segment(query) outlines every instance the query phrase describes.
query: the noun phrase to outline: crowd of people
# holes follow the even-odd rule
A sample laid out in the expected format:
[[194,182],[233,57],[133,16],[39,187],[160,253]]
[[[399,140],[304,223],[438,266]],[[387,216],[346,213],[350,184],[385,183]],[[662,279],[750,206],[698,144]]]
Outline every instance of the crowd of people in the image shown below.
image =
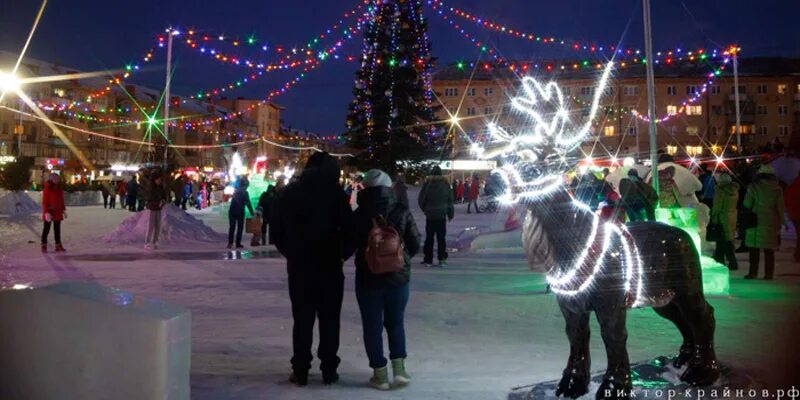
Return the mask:
[[[617,186],[608,183],[609,170],[586,174],[573,180],[571,186],[575,198],[600,213],[603,218],[615,218],[622,222],[656,221],[656,208],[666,209],[695,208],[702,238],[716,243],[713,258],[733,270],[739,269],[735,252],[749,253],[750,269],[744,279],[757,279],[762,253],[764,257],[764,279],[774,279],[775,263],[775,251],[780,247],[780,232],[782,227],[788,227],[786,215],[797,230],[800,225],[800,178],[796,177],[790,182],[779,181],[771,165],[754,163],[746,160],[696,165],[693,171],[676,163],[670,156],[663,154],[659,157],[658,176],[658,192],[652,187],[650,177],[641,178],[636,167],[630,167]],[[795,246],[794,260],[800,263],[800,241]],[[737,238],[742,245],[735,249]]]
[[[475,206],[482,185],[477,174],[466,181],[449,182],[437,165],[421,186],[417,205],[426,217],[424,243],[410,209],[407,186],[401,174],[393,181],[383,170],[369,170],[346,189],[341,184],[341,171],[334,156],[321,152],[311,155],[304,170],[286,185],[280,182],[261,194],[255,207],[250,202],[247,179],[239,178],[230,202],[228,248],[241,248],[246,211],[261,219],[260,231],[254,236],[253,245],[274,244],[287,261],[289,292],[294,323],[292,332],[293,348],[291,382],[299,386],[307,385],[312,358],[313,326],[319,321],[318,355],[324,384],[338,382],[340,318],[344,292],[343,262],[354,256],[356,269],[355,292],[359,307],[368,362],[373,371],[369,384],[380,391],[409,384],[412,379],[405,368],[406,344],[403,313],[409,300],[410,260],[422,249],[424,266],[433,266],[435,254],[438,267],[447,265],[446,241],[447,224],[454,219],[454,204],[463,200]],[[649,176],[641,176],[638,168],[629,168],[617,185],[608,182],[609,170],[576,177],[570,186],[575,198],[598,212],[602,218],[623,222],[656,221],[656,209],[696,208],[701,224],[708,225],[709,239],[717,242],[713,258],[734,270],[738,268],[734,244],[737,239],[743,243],[739,250],[749,252],[750,270],[745,279],[757,278],[761,253],[765,260],[765,279],[774,279],[775,251],[780,244],[780,230],[784,223],[784,208],[797,229],[800,225],[800,176],[789,183],[779,183],[771,166],[739,163],[714,169],[701,167],[697,176],[665,155],[658,160],[658,192],[651,185]],[[162,170],[154,169],[131,179],[127,184],[104,186],[108,196],[121,195],[131,211],[145,208],[150,211],[147,248],[157,248],[162,208],[171,201],[183,209],[196,191],[183,176],[172,177],[170,187]],[[61,223],[67,216],[58,175],[52,173],[44,186],[42,251],[47,252],[47,241],[51,227],[55,235],[56,251],[64,251],[61,241]],[[384,355],[383,331],[388,337],[389,356]],[[800,242],[793,257],[800,263]],[[103,204],[114,207],[113,200]]]

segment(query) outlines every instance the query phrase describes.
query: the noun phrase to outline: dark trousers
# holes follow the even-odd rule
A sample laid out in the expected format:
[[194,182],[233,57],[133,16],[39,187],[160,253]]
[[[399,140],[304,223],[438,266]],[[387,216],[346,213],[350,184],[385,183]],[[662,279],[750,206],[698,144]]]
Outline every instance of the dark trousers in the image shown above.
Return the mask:
[[262,219],[261,232],[261,242],[262,246],[267,244],[267,239],[266,234],[268,225],[268,221],[266,219]]
[[180,202],[180,205],[183,210],[187,210],[187,205],[188,199],[187,197],[183,197]]
[[472,199],[468,201],[468,213],[471,213],[471,208],[474,203],[476,213],[480,213],[477,202],[477,199]]
[[[754,248],[749,248],[749,253],[750,269],[748,275],[756,277],[758,274],[760,259],[760,253],[762,249]],[[765,278],[773,278],[774,274],[775,259],[774,254],[774,250],[768,249],[763,249],[765,257]]]
[[727,265],[732,270],[738,269],[738,263],[735,257],[734,245],[732,241],[728,240],[721,240],[716,242],[716,246],[715,251],[713,257],[717,262]]
[[404,313],[409,297],[409,283],[399,287],[377,288],[356,288],[356,295],[361,314],[364,344],[369,360],[369,367],[374,368],[381,368],[387,366],[387,360],[384,356],[383,347],[383,331],[385,327],[389,343],[390,359],[407,358],[406,349],[404,323]]
[[103,200],[104,208],[108,208],[109,196],[108,194],[104,193],[102,194]]
[[629,220],[629,222],[633,222],[646,221],[647,216],[646,207],[627,206],[629,207],[625,207],[625,211]]
[[123,194],[120,194],[120,204],[122,209],[126,209],[127,208],[127,204],[126,200],[127,196]]
[[116,205],[116,195],[110,195],[109,198],[109,208],[114,209]]
[[424,263],[432,263],[433,257],[434,236],[437,242],[437,257],[439,261],[446,260],[447,256],[445,239],[446,233],[446,218],[440,219],[426,219],[426,225],[425,232],[426,236],[424,246]]
[[340,328],[340,318],[344,285],[344,275],[340,272],[333,276],[299,276],[293,273],[289,273],[289,289],[292,306],[293,326],[293,355],[291,362],[294,371],[307,372],[310,368],[313,357],[311,351],[313,339],[313,330],[316,319],[319,319],[319,343],[317,355],[321,362],[321,371],[326,372],[335,372],[341,360],[338,356]]
[[135,212],[133,211],[137,211],[137,200],[136,195],[128,195],[127,198],[127,206],[129,210],[130,211]]
[[174,202],[173,202],[176,207],[180,207],[182,202],[181,197],[177,196],[174,198]]
[[52,225],[53,225],[55,243],[60,246],[61,242],[61,221],[55,221],[49,222],[45,221],[43,224],[43,228],[41,238],[41,244],[46,245],[48,240],[49,233]]
[[233,245],[234,241],[234,231],[236,241],[234,242],[238,245],[242,245],[241,244],[243,233],[245,215],[229,215],[229,228],[228,243]]

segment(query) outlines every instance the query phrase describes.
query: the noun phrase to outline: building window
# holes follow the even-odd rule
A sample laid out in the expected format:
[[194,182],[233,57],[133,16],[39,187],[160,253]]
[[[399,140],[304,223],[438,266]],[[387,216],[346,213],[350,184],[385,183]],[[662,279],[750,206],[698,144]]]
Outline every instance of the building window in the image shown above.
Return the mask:
[[509,114],[511,111],[511,107],[507,105],[504,105],[502,108],[502,112],[505,114]]
[[702,106],[698,105],[690,105],[686,106],[686,115],[689,116],[698,116],[702,115]]
[[722,127],[716,126],[715,126],[711,128],[711,132],[712,136],[720,136],[722,133]]
[[759,84],[757,87],[757,93],[760,94],[766,94],[767,92],[767,86],[764,84]]
[[493,88],[491,87],[486,87],[488,88],[484,88],[484,95],[487,96],[491,96],[493,93]]
[[670,115],[676,115],[677,113],[677,106],[673,105],[668,105],[667,108],[667,114]]
[[445,91],[445,97],[454,97],[458,96],[458,88],[446,88]]
[[[741,125],[740,129],[741,127],[740,133],[743,134],[749,134],[753,133],[755,129],[753,125]],[[731,135],[736,134],[736,127],[735,125],[731,125],[729,129],[729,132]]]
[[669,134],[672,136],[675,136],[677,133],[677,127],[675,126],[669,126],[667,129]]
[[711,86],[710,89],[711,94],[714,95],[720,94],[720,86],[718,85],[713,85],[715,86]]
[[713,115],[719,116],[722,115],[722,106],[718,105],[712,105],[711,107],[711,111]]
[[[740,85],[739,88],[739,94],[745,94],[746,92],[746,88],[744,85]],[[735,94],[735,86],[731,86],[731,94]]]
[[768,127],[766,126],[759,126],[758,129],[758,134],[761,135],[767,135],[768,133]]
[[788,115],[788,106],[784,105],[779,105],[778,108],[778,115],[779,115],[783,116]]
[[491,107],[485,107],[484,112],[484,114],[489,115],[493,113],[493,108]]
[[614,126],[605,126],[603,129],[604,136],[611,137],[615,136],[615,131]]
[[476,111],[474,107],[468,107],[467,110],[467,114],[468,116],[472,116],[476,115]]
[[781,136],[789,136],[789,127],[787,126],[778,126],[778,135]]
[[580,92],[581,96],[590,96],[594,94],[595,88],[593,87],[581,87]]
[[639,94],[639,87],[637,86],[628,85],[623,88],[623,92],[625,96],[638,96]]
[[7,135],[11,134],[10,133],[9,131],[9,127],[8,123],[5,123],[5,121],[2,125],[2,134]]
[[667,86],[667,94],[671,96],[675,96],[676,94],[676,86],[672,85],[671,86]]
[[788,85],[786,84],[778,84],[777,87],[777,93],[780,94],[787,94],[788,92]]
[[757,115],[767,115],[767,106],[765,105],[758,105],[757,108]]
[[563,88],[562,89],[562,93],[567,96],[570,96],[571,94],[571,87],[565,87]]
[[696,126],[687,126],[686,129],[687,134],[691,136],[697,136],[699,132],[699,128]]
[[627,130],[626,135],[629,136],[637,136],[638,132],[638,131],[637,127],[633,126],[632,127],[628,127]]
[[667,154],[671,155],[675,155],[677,153],[678,149],[678,147],[673,145],[668,145],[667,144],[666,149]]
[[466,92],[467,96],[469,96],[474,97],[476,94],[476,89],[474,88],[468,88]]
[[66,90],[62,88],[55,88],[54,87],[53,92],[56,97],[62,98],[65,98],[66,96]]
[[697,86],[692,85],[688,85],[686,89],[686,94],[689,95],[696,95],[698,92]]
[[691,157],[699,156],[702,155],[703,151],[703,147],[701,146],[687,146],[686,149],[686,153]]

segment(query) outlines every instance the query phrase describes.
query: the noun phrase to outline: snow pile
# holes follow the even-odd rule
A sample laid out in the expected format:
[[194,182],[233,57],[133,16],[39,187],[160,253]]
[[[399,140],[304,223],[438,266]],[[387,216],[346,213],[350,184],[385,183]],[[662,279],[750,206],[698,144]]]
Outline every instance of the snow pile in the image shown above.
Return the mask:
[[41,206],[36,203],[26,192],[4,192],[0,194],[0,214],[11,215],[16,215],[29,214],[41,211]]
[[[168,204],[161,212],[161,231],[159,237],[159,242],[171,243],[218,242],[226,240],[226,236],[216,232],[203,222],[172,204]],[[125,219],[111,232],[101,238],[107,242],[131,244],[140,244],[145,242],[150,216],[150,210],[136,213]]]
[[97,205],[102,204],[102,197],[100,191],[80,191],[76,192],[70,193],[65,193],[65,202],[66,206],[84,206]]

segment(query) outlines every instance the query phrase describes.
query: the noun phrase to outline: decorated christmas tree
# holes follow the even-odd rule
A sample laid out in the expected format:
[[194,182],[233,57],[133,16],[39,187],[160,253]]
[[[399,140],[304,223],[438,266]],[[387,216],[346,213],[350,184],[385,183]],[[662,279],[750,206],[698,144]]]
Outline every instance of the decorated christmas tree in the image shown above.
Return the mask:
[[356,163],[365,167],[380,168],[392,172],[397,170],[397,161],[419,161],[436,149],[438,144],[433,134],[437,128],[431,123],[435,120],[431,79],[434,60],[430,54],[430,43],[427,36],[427,20],[422,14],[422,0],[372,0],[367,10],[369,22],[365,30],[361,68],[356,74],[353,100],[348,117],[346,137],[352,147],[363,152],[363,156],[357,158]]

